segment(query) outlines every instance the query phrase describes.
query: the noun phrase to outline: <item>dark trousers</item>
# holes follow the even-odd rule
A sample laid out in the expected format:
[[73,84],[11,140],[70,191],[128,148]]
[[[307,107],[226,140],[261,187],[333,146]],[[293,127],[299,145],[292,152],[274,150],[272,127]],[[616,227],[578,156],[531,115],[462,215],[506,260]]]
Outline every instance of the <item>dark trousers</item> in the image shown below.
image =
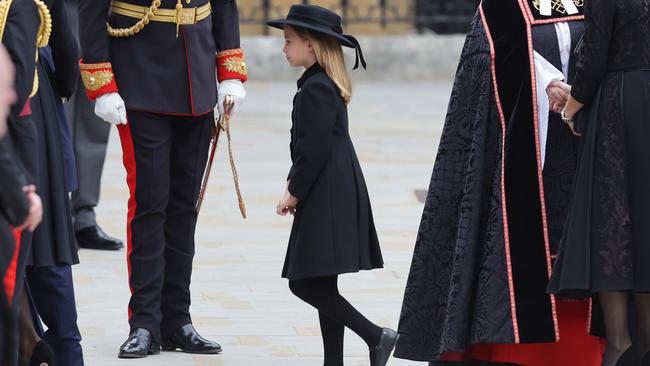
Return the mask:
[[52,348],[55,352],[54,366],[84,366],[82,349],[80,344],[81,336],[77,324],[77,315],[71,266],[54,266],[52,267],[27,267],[27,279],[33,300],[39,315],[48,329],[42,337]]
[[189,311],[190,303],[190,293],[189,289],[195,245],[194,238],[197,214],[194,208],[206,163],[213,120],[213,113],[200,116],[171,116],[128,110],[127,115],[130,123],[119,128],[130,195],[128,206],[127,231],[129,282],[132,295],[129,305],[129,321],[131,329],[144,328],[150,331],[157,340],[168,337],[181,326],[191,322]]

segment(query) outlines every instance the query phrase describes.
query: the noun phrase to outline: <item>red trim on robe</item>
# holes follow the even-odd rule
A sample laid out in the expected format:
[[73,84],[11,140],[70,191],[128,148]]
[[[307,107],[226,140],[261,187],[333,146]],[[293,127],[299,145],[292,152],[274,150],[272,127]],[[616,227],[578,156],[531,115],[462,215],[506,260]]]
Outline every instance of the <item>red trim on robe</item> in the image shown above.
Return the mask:
[[506,257],[506,265],[508,277],[508,282],[510,305],[513,328],[514,343],[520,343],[520,337],[517,313],[514,279],[512,267],[509,233],[507,205],[505,183],[506,127],[505,115],[503,109],[500,96],[496,74],[496,56],[494,43],[481,3],[479,10],[488,42],[490,47],[490,63],[494,92],[495,102],[497,106],[501,129],[501,168],[500,185],[502,197],[502,213],[504,233],[504,249]]

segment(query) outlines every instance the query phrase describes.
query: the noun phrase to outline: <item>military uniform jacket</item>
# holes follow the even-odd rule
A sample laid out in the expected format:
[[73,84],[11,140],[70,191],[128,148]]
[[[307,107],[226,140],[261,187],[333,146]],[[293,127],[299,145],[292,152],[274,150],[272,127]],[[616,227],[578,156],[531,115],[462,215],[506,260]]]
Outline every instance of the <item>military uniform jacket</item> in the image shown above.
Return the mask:
[[2,38],[2,42],[10,55],[15,67],[15,73],[14,86],[17,96],[17,101],[11,108],[10,120],[15,122],[28,100],[33,88],[34,82],[36,61],[35,57],[38,29],[41,22],[39,15],[38,9],[33,0],[13,0],[10,7],[6,21]]
[[317,63],[306,71],[298,83],[299,90],[294,100],[293,122],[291,138],[291,155],[293,164],[289,174],[289,192],[300,200],[294,219],[282,277],[293,279],[334,275],[382,267],[383,262],[366,185],[348,130],[347,108],[336,86]]
[[[82,77],[91,99],[105,93],[117,91],[124,99],[127,109],[149,112],[178,115],[200,115],[213,111],[217,101],[216,76],[217,55],[228,57],[235,53],[238,59],[244,56],[239,51],[240,41],[237,4],[235,0],[200,0],[182,1],[183,8],[200,7],[210,2],[212,9],[211,16],[192,24],[179,26],[178,37],[175,23],[151,21],[139,32],[130,36],[117,38],[108,35],[107,22],[114,28],[128,28],[139,21],[135,18],[113,13],[111,9],[111,0],[79,1],[79,26],[82,51]],[[88,82],[89,76],[98,71],[103,73],[105,81],[93,87]],[[162,0],[159,9],[174,9],[177,4],[177,0]],[[151,0],[126,0],[128,4],[146,7],[151,5]],[[225,76],[220,73],[219,80],[233,78],[231,74]],[[114,74],[114,80],[106,79],[106,72]],[[239,79],[245,80],[245,76],[237,75]]]

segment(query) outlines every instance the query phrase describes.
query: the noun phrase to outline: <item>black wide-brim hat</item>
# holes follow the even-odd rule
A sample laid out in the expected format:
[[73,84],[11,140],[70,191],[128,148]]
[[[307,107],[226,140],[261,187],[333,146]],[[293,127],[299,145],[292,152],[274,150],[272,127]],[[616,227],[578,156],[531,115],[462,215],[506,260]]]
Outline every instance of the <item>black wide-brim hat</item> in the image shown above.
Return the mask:
[[340,41],[341,45],[356,49],[356,59],[354,69],[358,68],[359,61],[365,70],[366,63],[361,50],[360,44],[354,36],[343,33],[341,17],[334,12],[321,6],[297,4],[298,5],[292,5],[286,18],[268,21],[266,25],[279,29],[284,29],[285,25],[303,28],[316,32],[330,36]]

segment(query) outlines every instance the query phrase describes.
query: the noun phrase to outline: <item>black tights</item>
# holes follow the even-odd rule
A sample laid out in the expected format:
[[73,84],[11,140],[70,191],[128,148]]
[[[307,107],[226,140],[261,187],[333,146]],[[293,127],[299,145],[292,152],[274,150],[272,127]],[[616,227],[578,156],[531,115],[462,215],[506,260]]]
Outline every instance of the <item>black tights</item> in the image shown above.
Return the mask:
[[339,294],[337,283],[338,276],[320,277],[289,281],[289,287],[292,293],[318,310],[325,355],[324,366],[343,366],[343,350],[344,328],[348,327],[363,339],[369,347],[378,345],[383,330],[371,322],[360,313],[344,298]]
[[[599,296],[603,310],[606,329],[607,346],[605,354],[605,366],[615,365],[621,355],[632,343],[629,329],[628,310],[629,297],[628,293],[618,292],[602,292]],[[637,333],[635,348],[641,357],[650,351],[650,294],[645,293],[633,294],[636,305]]]

